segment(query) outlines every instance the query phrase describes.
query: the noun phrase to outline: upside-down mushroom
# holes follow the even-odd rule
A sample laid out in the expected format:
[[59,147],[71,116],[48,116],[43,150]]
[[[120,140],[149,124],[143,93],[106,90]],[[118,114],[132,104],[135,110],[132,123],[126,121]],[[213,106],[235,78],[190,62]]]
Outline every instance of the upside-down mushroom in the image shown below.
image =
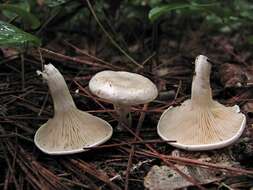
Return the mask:
[[112,127],[105,121],[99,118],[78,109],[77,108],[69,91],[65,81],[61,74],[51,63],[45,66],[45,67],[43,72],[37,71],[37,73],[42,75],[43,78],[47,80],[51,95],[53,100],[54,108],[54,117],[50,119],[38,129],[35,135],[34,140],[37,147],[44,152],[48,154],[56,155],[67,154],[71,154],[86,151],[84,148],[88,148],[102,144],[110,138],[112,134]]
[[210,85],[210,79],[211,65],[208,61],[206,56],[200,55],[195,59],[195,75],[193,78],[191,99],[184,101],[181,106],[171,107],[163,113],[159,121],[157,130],[160,137],[165,140],[176,140],[176,142],[170,144],[178,148],[189,150],[208,150],[221,148],[229,145],[235,142],[241,135],[245,127],[246,119],[245,115],[241,113],[239,107],[236,105],[232,107],[227,107],[212,99],[212,93]]

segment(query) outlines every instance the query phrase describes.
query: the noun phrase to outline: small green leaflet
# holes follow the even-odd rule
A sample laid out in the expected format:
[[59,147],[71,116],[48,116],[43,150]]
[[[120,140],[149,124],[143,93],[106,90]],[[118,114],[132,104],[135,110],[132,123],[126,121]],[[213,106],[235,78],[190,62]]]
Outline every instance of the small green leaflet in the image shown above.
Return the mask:
[[22,30],[11,24],[1,21],[0,22],[0,47],[16,47],[20,48],[30,46],[40,46],[41,42],[40,39]]
[[154,8],[149,11],[149,15],[148,16],[151,21],[152,22],[153,22],[159,18],[161,16],[170,12],[171,11],[180,9],[191,8],[196,10],[197,9],[208,9],[206,8],[217,6],[217,3],[203,4],[191,3],[193,4],[185,3],[172,3],[170,4],[157,7]]
[[23,22],[28,26],[33,29],[35,29],[39,27],[40,26],[40,22],[36,17],[36,16],[28,12],[22,8],[19,7],[15,5],[5,4],[0,4],[0,10],[8,11],[14,13],[23,19]]
[[173,10],[181,9],[186,8],[190,6],[191,6],[191,5],[187,3],[187,4],[180,3],[178,4],[173,4],[165,5],[151,9],[148,16],[151,21],[153,22],[158,19],[161,15],[165,14]]

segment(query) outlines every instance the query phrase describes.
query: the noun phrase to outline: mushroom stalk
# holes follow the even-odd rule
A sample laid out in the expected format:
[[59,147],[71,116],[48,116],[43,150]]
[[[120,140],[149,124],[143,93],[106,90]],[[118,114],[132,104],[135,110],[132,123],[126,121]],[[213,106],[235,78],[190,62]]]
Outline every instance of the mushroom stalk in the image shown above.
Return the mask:
[[55,113],[56,113],[59,111],[63,111],[63,112],[68,110],[71,108],[76,108],[76,106],[71,95],[69,91],[66,83],[63,77],[60,73],[61,72],[54,72],[54,76],[49,76],[47,72],[42,72],[38,71],[36,72],[49,82],[48,83],[48,84],[53,101]]
[[206,57],[198,57],[199,60],[196,61],[195,66],[195,76],[193,77],[192,88],[191,96],[192,108],[200,108],[209,107],[212,103],[213,102],[212,97],[212,91],[210,85],[210,78],[211,66]]
[[128,125],[126,126],[131,127],[132,121],[130,113],[131,107],[126,105],[114,104],[114,109],[115,109],[119,119],[118,118],[118,122],[117,129],[120,131],[124,130],[124,125]]

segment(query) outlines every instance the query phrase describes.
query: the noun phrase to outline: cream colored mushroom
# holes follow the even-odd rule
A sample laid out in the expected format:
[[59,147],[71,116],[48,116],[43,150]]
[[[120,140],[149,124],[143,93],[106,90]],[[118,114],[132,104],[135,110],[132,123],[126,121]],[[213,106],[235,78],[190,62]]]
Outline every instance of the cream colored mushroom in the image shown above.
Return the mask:
[[93,76],[89,83],[89,87],[92,93],[99,97],[104,99],[113,104],[115,109],[119,116],[118,130],[123,130],[123,123],[131,125],[131,119],[126,118],[130,112],[130,110],[132,105],[144,104],[150,102],[156,98],[158,94],[158,91],[154,83],[147,78],[139,74],[122,71],[102,71]]
[[78,109],[77,108],[74,102],[63,77],[59,71],[51,64],[45,65],[44,72],[37,71],[37,73],[42,75],[47,81],[53,101],[54,105],[54,117],[50,119],[43,125],[38,129],[35,135],[34,140],[37,147],[44,152],[48,154],[58,155],[63,154],[71,154],[85,151],[84,148],[94,147],[103,143],[111,137],[112,133],[112,127],[105,121],[99,118]]
[[241,113],[239,107],[236,105],[232,107],[227,107],[213,100],[210,85],[210,79],[211,65],[208,61],[206,56],[200,55],[195,60],[195,75],[193,78],[191,99],[184,101],[181,106],[171,107],[163,113],[159,121],[157,131],[160,137],[165,140],[176,140],[176,143],[169,143],[178,148],[189,150],[208,150],[221,148],[229,145],[235,142],[241,135],[245,127],[246,119],[245,115]]

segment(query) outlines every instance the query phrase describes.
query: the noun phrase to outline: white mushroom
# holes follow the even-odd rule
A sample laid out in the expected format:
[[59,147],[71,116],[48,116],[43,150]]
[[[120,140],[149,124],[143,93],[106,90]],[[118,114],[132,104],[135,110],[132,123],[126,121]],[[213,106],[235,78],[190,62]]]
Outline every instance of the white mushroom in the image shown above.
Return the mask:
[[153,83],[147,78],[139,74],[122,71],[103,71],[93,76],[89,83],[89,87],[92,93],[103,99],[107,100],[109,102],[113,103],[116,111],[119,116],[119,120],[118,129],[121,130],[123,129],[122,125],[124,124],[131,125],[131,120],[127,117],[130,112],[130,109],[132,105],[144,104],[150,102],[156,98],[158,94],[158,91],[154,83]]
[[206,56],[200,55],[195,60],[195,75],[193,78],[191,99],[187,100],[177,107],[171,107],[163,113],[159,121],[157,130],[160,137],[165,140],[176,140],[176,143],[171,143],[172,146],[188,150],[206,150],[222,148],[231,144],[237,140],[241,135],[245,127],[246,119],[245,115],[241,113],[239,108],[237,105],[232,107],[226,107],[212,99],[212,95],[209,78],[210,78],[211,66]]
[[85,151],[84,148],[87,148],[102,144],[110,138],[112,134],[112,127],[105,121],[99,118],[78,109],[77,108],[74,102],[63,77],[59,71],[51,64],[47,64],[43,72],[37,71],[37,73],[42,75],[47,81],[53,101],[54,105],[54,117],[41,126],[36,133],[34,139],[36,145],[39,149],[48,154],[60,155],[61,154],[71,154]]

